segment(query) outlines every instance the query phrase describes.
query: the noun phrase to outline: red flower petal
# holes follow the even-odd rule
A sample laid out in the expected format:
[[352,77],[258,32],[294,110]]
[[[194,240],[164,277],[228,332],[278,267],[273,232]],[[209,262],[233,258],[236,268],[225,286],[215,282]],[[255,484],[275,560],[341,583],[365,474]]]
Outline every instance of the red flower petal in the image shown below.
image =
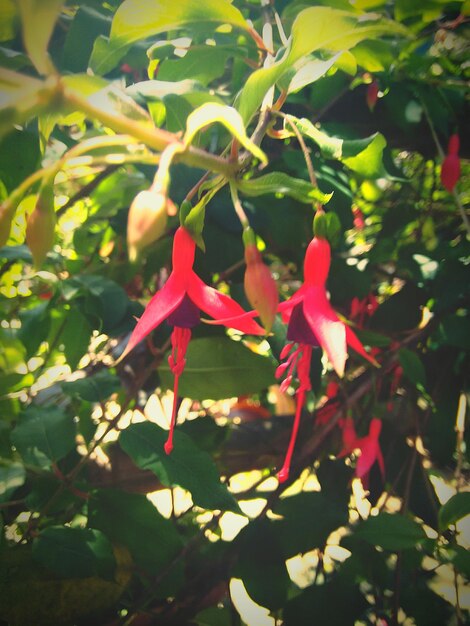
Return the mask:
[[347,357],[345,324],[339,320],[333,310],[327,298],[324,287],[318,286],[312,286],[307,291],[304,300],[304,314],[320,344],[326,352],[329,359],[338,375],[342,377],[344,373],[345,364]]
[[346,325],[346,336],[347,344],[362,356],[375,366],[380,366],[377,362],[371,355],[367,353],[358,337],[350,327]]
[[132,333],[128,343],[120,359],[121,360],[142,340],[160,324],[176,309],[183,299],[185,292],[184,285],[173,273],[160,291],[155,294],[148,304]]
[[257,312],[250,312],[252,315],[246,313],[241,306],[228,296],[221,293],[205,284],[195,273],[192,273],[189,282],[188,294],[191,299],[201,310],[210,315],[221,324],[241,331],[248,334],[261,335],[265,334],[265,330],[250,317],[257,315]]

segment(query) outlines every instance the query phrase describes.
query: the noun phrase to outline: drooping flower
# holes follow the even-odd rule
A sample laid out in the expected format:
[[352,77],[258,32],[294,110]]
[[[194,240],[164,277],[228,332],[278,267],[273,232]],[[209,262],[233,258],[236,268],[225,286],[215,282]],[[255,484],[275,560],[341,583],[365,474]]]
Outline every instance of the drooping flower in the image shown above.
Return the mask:
[[313,348],[323,348],[339,377],[343,376],[347,354],[348,345],[365,358],[375,364],[374,359],[368,354],[351,328],[341,321],[331,306],[327,295],[326,286],[331,260],[331,250],[327,240],[318,236],[314,236],[307,249],[304,262],[304,283],[297,292],[286,301],[279,305],[279,310],[288,324],[287,337],[292,343],[287,344],[281,354],[281,360],[288,359],[278,367],[276,374],[278,378],[287,373],[280,390],[286,390],[291,383],[296,369],[299,386],[296,392],[296,410],[291,437],[283,466],[278,474],[278,478],[282,483],[288,478],[292,456],[299,427],[301,413],[305,400],[306,392],[311,389],[310,378],[310,365]]
[[354,422],[351,417],[348,417],[341,422],[343,446],[338,458],[346,456],[358,449],[360,455],[356,464],[355,475],[366,483],[371,468],[377,461],[383,478],[385,473],[384,462],[382,452],[380,448],[379,439],[382,427],[382,423],[380,419],[374,417],[371,421],[369,427],[369,433],[364,437],[358,438],[355,431]]
[[[241,306],[228,296],[205,284],[193,270],[195,255],[195,243],[188,230],[183,227],[179,227],[173,240],[172,271],[167,282],[151,299],[133,331],[121,359],[125,357],[135,346],[165,320],[173,327],[171,338],[172,351],[168,361],[174,377],[174,396],[169,435],[164,447],[168,455],[173,447],[173,435],[177,411],[178,384],[186,363],[185,355],[191,338],[191,329],[199,323],[201,310],[222,323],[245,333],[259,335],[265,332],[253,319],[243,316],[244,312]],[[231,318],[226,324],[225,318]]]
[[441,181],[444,187],[450,192],[452,192],[460,177],[460,160],[458,155],[459,147],[459,143],[460,143],[458,134],[453,134],[449,139],[447,155],[445,157],[441,169]]

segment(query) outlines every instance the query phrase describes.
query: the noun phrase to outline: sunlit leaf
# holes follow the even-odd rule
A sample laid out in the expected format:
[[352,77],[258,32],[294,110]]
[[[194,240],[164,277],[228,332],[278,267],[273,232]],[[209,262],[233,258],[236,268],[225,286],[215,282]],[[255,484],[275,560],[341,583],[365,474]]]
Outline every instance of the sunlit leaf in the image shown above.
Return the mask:
[[164,450],[164,446],[168,433],[155,424],[147,422],[132,425],[121,433],[119,441],[122,448],[141,469],[150,470],[156,474],[165,486],[179,485],[190,492],[194,503],[202,508],[228,510],[240,512],[237,502],[227,489],[226,485],[221,483],[217,470],[210,456],[205,452],[199,449],[188,436],[176,429],[174,436],[174,448],[171,454],[167,455]]
[[[205,398],[218,399],[258,392],[273,383],[274,365],[270,359],[254,353],[242,344],[223,337],[193,339],[189,345],[186,356],[187,362],[184,372],[179,382],[179,391],[181,395],[194,398]],[[159,369],[160,376],[164,387],[173,388],[173,376],[166,362]]]
[[65,0],[17,0],[21,15],[24,43],[30,57],[40,74],[47,74],[53,72],[54,69],[49,57],[47,50],[49,42],[54,26],[63,4]]
[[243,194],[254,197],[266,194],[279,194],[289,196],[301,202],[310,204],[316,201],[325,204],[330,200],[332,194],[325,194],[308,182],[302,179],[294,178],[283,172],[271,172],[271,173],[252,179],[237,181],[237,187]]
[[261,103],[268,89],[291,67],[301,58],[317,50],[326,50],[333,53],[348,50],[365,39],[378,37],[384,35],[406,36],[407,32],[405,28],[394,22],[381,19],[377,14],[362,15],[360,20],[357,14],[328,7],[311,7],[299,12],[293,24],[289,44],[282,58],[269,68],[262,68],[251,74],[243,89],[238,105],[238,109],[244,120],[248,121]]
[[184,140],[187,144],[191,144],[197,132],[209,125],[216,122],[220,123],[248,150],[263,163],[267,164],[267,157],[261,149],[248,138],[242,118],[236,109],[216,103],[206,103],[190,114],[187,120]]
[[153,36],[162,32],[174,30],[190,24],[199,23],[214,23],[229,24],[245,30],[249,28],[241,12],[227,0],[206,0],[202,3],[186,0],[140,0],[138,4],[131,0],[126,0],[119,7],[114,16],[111,29],[109,43],[101,41],[99,48],[94,48],[90,64],[95,73],[104,74],[112,69],[132,43]]

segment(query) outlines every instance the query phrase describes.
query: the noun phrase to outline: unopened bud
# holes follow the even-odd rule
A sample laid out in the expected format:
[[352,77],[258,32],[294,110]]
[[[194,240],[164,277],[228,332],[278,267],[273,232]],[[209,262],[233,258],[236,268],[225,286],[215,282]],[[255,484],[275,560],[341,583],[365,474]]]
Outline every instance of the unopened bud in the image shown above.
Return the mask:
[[129,257],[132,262],[136,260],[140,253],[144,248],[158,239],[164,232],[166,227],[168,216],[168,204],[170,201],[163,192],[146,190],[139,192],[133,201],[130,207],[128,216],[127,239]]
[[41,266],[46,257],[47,253],[51,250],[54,241],[56,218],[54,207],[54,198],[51,184],[47,183],[41,189],[39,193],[35,208],[28,218],[26,228],[26,242],[31,252],[35,266]]
[[441,181],[444,187],[450,192],[452,192],[460,177],[460,161],[459,156],[452,154],[446,156],[443,162],[441,170]]
[[367,90],[366,99],[369,110],[373,112],[378,98],[379,86],[376,80],[373,80],[368,86]]
[[[245,293],[250,304],[258,313],[263,325],[267,332],[271,330],[275,317],[279,301],[277,287],[269,269],[263,262],[259,251],[254,243],[249,243],[245,245],[245,254],[246,268],[244,280]],[[244,240],[250,239],[250,236],[244,233]]]

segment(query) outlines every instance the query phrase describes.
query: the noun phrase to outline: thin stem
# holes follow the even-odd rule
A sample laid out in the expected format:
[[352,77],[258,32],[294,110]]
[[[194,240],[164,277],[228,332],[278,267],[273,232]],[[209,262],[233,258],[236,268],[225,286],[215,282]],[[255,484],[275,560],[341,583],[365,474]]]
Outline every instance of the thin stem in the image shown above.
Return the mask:
[[228,177],[232,177],[235,169],[235,165],[224,159],[200,149],[182,144],[176,135],[165,130],[137,122],[125,116],[105,110],[95,106],[91,102],[72,91],[64,88],[63,95],[66,102],[76,109],[81,111],[91,118],[99,121],[116,132],[128,134],[159,152],[163,151],[170,144],[177,143],[184,147],[177,160],[198,168],[211,170],[223,174]]
[[231,196],[235,211],[240,221],[243,228],[249,228],[250,224],[247,216],[243,208],[240,200],[238,196],[238,192],[235,186],[231,182],[230,186]]
[[309,151],[301,134],[295,123],[289,115],[284,113],[280,111],[276,111],[276,114],[280,116],[288,123],[296,137],[301,148],[306,164],[310,180],[313,186],[318,187],[317,181],[310,155]]

